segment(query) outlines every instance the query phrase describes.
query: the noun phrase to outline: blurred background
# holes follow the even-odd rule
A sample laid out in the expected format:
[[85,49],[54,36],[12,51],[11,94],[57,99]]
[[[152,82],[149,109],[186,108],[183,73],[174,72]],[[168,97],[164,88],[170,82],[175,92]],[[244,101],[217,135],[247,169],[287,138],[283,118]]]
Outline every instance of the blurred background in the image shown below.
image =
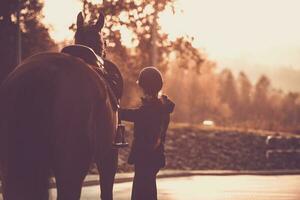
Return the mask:
[[[178,151],[174,146],[179,145],[179,151],[186,155],[199,155],[199,160],[186,157],[182,160],[177,160],[176,165],[168,164],[170,168],[178,168],[198,169],[202,168],[243,169],[254,169],[266,167],[264,157],[264,143],[267,132],[260,132],[256,130],[300,134],[300,39],[299,12],[300,2],[296,0],[228,0],[224,1],[212,0],[59,0],[0,0],[0,81],[17,66],[18,61],[41,51],[58,51],[65,45],[72,44],[77,14],[82,10],[86,18],[86,23],[93,23],[97,18],[100,9],[106,16],[105,26],[102,33],[107,43],[107,57],[118,65],[125,79],[125,90],[121,105],[127,107],[138,106],[140,93],[135,82],[140,68],[152,65],[157,66],[163,73],[165,82],[163,90],[176,104],[176,109],[172,117],[173,124],[170,130],[171,143],[167,150],[170,157]],[[193,148],[194,153],[182,151],[182,147],[187,146],[186,139]],[[239,132],[245,133],[241,138]],[[216,139],[208,143],[212,138]]]

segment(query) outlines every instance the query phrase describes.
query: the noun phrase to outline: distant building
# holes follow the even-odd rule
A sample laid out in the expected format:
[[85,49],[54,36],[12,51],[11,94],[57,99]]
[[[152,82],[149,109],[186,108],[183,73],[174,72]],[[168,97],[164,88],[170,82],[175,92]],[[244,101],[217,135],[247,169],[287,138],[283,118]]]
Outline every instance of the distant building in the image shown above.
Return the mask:
[[202,125],[207,126],[215,126],[215,122],[211,120],[204,120],[202,123]]

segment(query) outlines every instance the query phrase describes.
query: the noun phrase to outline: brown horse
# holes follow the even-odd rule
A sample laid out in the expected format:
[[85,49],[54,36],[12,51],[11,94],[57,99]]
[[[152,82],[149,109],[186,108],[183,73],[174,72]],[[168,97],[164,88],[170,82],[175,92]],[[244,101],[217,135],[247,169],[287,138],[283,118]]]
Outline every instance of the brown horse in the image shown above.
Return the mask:
[[[92,67],[81,59],[62,53],[42,53],[33,56],[22,62],[8,77],[0,87],[0,161],[3,195],[6,200],[38,200],[48,199],[48,179],[52,171],[56,180],[58,199],[67,200],[80,199],[81,188],[91,162],[96,162],[100,175],[101,199],[112,199],[112,189],[117,166],[117,151],[112,144],[115,136],[116,120],[116,113],[112,108],[105,81]],[[104,22],[104,16],[100,15],[98,22],[91,27],[86,28],[79,26],[75,36],[84,42],[84,38],[95,39],[95,43],[85,43],[86,45],[93,44],[92,48],[101,55],[103,51],[103,44],[100,33]]]

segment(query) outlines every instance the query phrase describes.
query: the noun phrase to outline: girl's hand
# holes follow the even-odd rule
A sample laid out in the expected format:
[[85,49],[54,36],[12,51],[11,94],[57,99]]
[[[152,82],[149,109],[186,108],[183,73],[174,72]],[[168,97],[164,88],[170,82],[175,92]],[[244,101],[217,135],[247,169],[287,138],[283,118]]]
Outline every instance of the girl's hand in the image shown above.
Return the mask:
[[157,141],[154,145],[154,150],[158,148],[159,147],[161,143],[161,139],[159,137]]

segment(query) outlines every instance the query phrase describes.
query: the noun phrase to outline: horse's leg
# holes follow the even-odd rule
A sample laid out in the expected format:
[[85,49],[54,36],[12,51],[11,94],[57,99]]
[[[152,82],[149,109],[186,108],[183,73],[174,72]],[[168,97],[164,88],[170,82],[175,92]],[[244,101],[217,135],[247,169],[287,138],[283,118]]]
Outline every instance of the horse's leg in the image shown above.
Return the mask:
[[[88,171],[92,156],[92,147],[89,135],[88,123],[89,119],[89,110],[88,105],[90,104],[87,95],[82,90],[78,90],[78,95],[76,96],[77,92],[68,87],[70,82],[66,82],[62,87],[62,91],[69,91],[68,95],[60,94],[55,107],[55,117],[53,129],[54,140],[53,149],[53,160],[52,164],[57,186],[57,199],[62,200],[78,200],[80,199],[82,183]],[[74,86],[74,88],[79,88]]]
[[37,180],[39,184],[31,183],[32,180],[36,181],[37,177],[28,177],[23,179],[25,180],[20,180],[19,177],[15,177],[11,176],[6,179],[2,179],[2,191],[3,199],[6,200],[29,200],[33,199],[48,200],[48,182],[45,182],[45,180],[49,180],[47,178],[42,180],[43,181]]
[[100,181],[101,197],[102,200],[113,200],[113,187],[115,174],[117,170],[118,150],[114,148],[112,144],[115,137],[116,125],[116,113],[112,111],[111,106],[109,101],[106,101],[106,105],[102,107],[101,112],[96,118],[99,119],[101,123],[98,123],[96,135],[96,142],[97,140],[96,151],[95,162],[96,162],[100,177]]
[[118,150],[116,149],[111,149],[110,152],[105,155],[97,164],[98,169],[100,177],[101,198],[103,200],[112,200],[113,198],[113,187],[115,175],[117,170],[118,156]]
[[11,92],[10,95],[3,95],[1,103],[1,117],[5,116],[5,120],[0,122],[1,126],[1,170],[4,186],[3,188],[4,198],[13,200],[16,199],[27,200],[36,199],[48,199],[48,188],[49,184],[48,180],[49,174],[50,152],[48,136],[51,122],[48,117],[48,108],[51,107],[51,91],[47,91],[42,87],[37,87],[38,83],[36,76],[26,76],[27,78],[23,77],[22,81],[18,82],[19,78],[7,85]]
[[68,152],[61,151],[58,159],[54,160],[54,166],[53,168],[56,181],[57,191],[57,200],[79,200],[80,198],[82,185],[85,177],[88,171],[89,165],[91,161],[90,154],[86,150],[88,146],[82,145],[71,147],[66,147]]
[[[48,170],[48,164],[47,160],[42,160],[38,161],[36,156],[33,156],[32,157],[27,154],[26,153],[27,157],[23,156],[20,152],[21,157],[26,158],[24,159],[20,158],[16,156],[12,156],[9,163],[2,166],[5,171],[5,175],[1,176],[3,198],[10,200],[28,200],[35,199],[48,200],[48,188],[49,184],[48,179],[49,175]],[[31,152],[32,155],[35,153]]]
[[94,93],[90,76],[88,76],[85,71],[89,69],[75,64],[71,67],[63,68],[59,75],[56,82],[59,84],[56,94],[55,104],[53,109],[54,117],[52,130],[54,135],[53,142],[53,153],[52,164],[57,186],[57,195],[59,200],[76,200],[80,199],[82,185],[92,159],[93,145],[94,141],[92,137],[92,132],[93,128],[91,124],[91,118],[93,110],[92,104],[95,100],[93,98]]

